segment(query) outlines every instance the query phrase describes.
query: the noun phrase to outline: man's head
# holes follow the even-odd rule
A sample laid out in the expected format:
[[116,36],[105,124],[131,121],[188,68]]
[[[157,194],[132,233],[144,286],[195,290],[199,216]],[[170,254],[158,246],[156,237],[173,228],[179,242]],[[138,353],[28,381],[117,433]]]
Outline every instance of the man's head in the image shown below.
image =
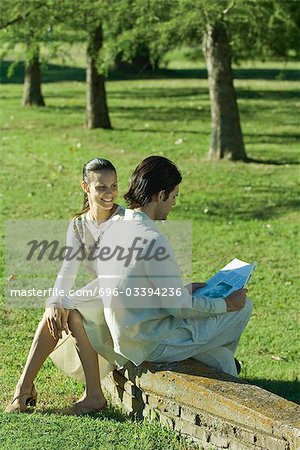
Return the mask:
[[171,209],[175,204],[179,189],[179,185],[182,180],[182,176],[173,162],[166,158],[159,156],[150,156],[142,161],[136,168],[132,174],[128,191],[124,196],[124,198],[130,208],[139,208],[144,209],[151,213],[151,218],[158,220],[165,220]]

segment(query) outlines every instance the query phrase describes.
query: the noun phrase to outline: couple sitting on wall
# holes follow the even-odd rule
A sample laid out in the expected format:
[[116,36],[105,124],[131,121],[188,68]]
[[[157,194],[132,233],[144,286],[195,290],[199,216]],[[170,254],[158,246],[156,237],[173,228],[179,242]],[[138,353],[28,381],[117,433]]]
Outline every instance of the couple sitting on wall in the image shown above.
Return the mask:
[[[118,192],[117,176],[115,168],[110,161],[98,158],[85,163],[81,184],[84,194],[83,209],[70,222],[67,234],[66,244],[77,257],[65,258],[56,280],[53,292],[65,292],[64,296],[54,296],[48,299],[44,315],[38,326],[23,372],[17,384],[12,402],[6,407],[7,412],[25,412],[28,406],[35,406],[37,397],[34,380],[45,359],[51,354],[52,360],[64,371],[75,378],[84,380],[86,388],[81,398],[72,406],[64,410],[65,414],[81,415],[105,409],[106,401],[101,388],[101,379],[116,366],[121,367],[131,360],[136,366],[145,361],[167,362],[184,360],[191,357],[237,377],[239,367],[234,355],[241,335],[251,315],[252,303],[246,296],[247,289],[241,289],[224,298],[212,298],[200,295],[202,283],[194,283],[184,286],[172,247],[155,222],[165,220],[176,202],[182,177],[174,163],[164,157],[152,156],[143,160],[133,172],[128,192],[123,196],[130,209],[126,209],[115,203]],[[68,295],[72,288],[82,259],[90,266],[94,274],[93,280],[74,295]]]

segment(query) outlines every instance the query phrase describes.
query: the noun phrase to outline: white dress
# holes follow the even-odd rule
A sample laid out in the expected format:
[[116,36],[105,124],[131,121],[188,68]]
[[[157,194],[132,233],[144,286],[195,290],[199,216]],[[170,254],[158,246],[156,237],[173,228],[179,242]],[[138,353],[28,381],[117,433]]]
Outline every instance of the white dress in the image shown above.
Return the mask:
[[[90,342],[93,347],[98,354],[99,362],[100,378],[103,379],[116,366],[122,367],[128,360],[123,357],[115,353],[113,349],[113,344],[111,336],[105,320],[102,301],[99,296],[90,295],[90,296],[80,300],[76,308],[82,316],[84,327]],[[70,222],[67,234],[66,245],[72,247],[75,253],[83,244],[86,248],[96,243],[99,243],[108,223],[113,216],[115,221],[124,216],[124,208],[119,206],[109,220],[99,226],[92,221],[89,212],[84,216],[74,219]],[[63,337],[58,342],[50,357],[55,364],[64,372],[68,375],[80,381],[85,381],[83,369],[77,351],[75,338],[70,334],[63,333]],[[58,292],[63,291],[67,295],[72,288],[80,265],[80,261],[73,259],[69,261],[64,260],[54,286],[54,292]],[[65,307],[69,306],[65,297],[51,297],[47,302],[47,306],[58,303]],[[97,265],[92,263],[89,268],[93,275],[94,280],[90,283],[93,287],[98,284],[97,275]],[[84,287],[87,291],[89,285]]]

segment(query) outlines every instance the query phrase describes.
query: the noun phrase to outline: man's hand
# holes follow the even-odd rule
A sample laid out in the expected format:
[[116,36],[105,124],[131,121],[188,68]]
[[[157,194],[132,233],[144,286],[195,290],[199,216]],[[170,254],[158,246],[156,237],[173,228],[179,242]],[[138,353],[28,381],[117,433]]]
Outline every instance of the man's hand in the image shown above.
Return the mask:
[[227,310],[228,312],[233,311],[237,311],[241,309],[245,306],[246,299],[246,295],[248,291],[247,289],[243,288],[233,292],[228,296],[225,299],[226,304],[227,306]]
[[206,286],[206,283],[194,282],[196,283],[191,283],[185,286],[188,290],[191,295],[196,289],[202,288]]
[[45,312],[47,323],[51,336],[55,339],[62,338],[62,331],[64,330],[67,334],[69,333],[68,326],[68,322],[69,310],[64,309],[60,305],[59,307],[50,307],[46,308]]

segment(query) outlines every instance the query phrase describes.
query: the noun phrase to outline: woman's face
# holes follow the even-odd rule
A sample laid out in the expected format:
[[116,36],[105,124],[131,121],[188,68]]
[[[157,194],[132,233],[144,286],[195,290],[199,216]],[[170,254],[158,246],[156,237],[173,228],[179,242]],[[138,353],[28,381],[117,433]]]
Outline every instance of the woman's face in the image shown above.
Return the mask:
[[118,195],[118,191],[117,176],[115,172],[110,170],[102,170],[90,173],[90,181],[88,184],[82,181],[82,187],[88,195],[89,201],[90,206],[94,206],[99,207],[105,210],[110,210],[113,206],[116,199]]

